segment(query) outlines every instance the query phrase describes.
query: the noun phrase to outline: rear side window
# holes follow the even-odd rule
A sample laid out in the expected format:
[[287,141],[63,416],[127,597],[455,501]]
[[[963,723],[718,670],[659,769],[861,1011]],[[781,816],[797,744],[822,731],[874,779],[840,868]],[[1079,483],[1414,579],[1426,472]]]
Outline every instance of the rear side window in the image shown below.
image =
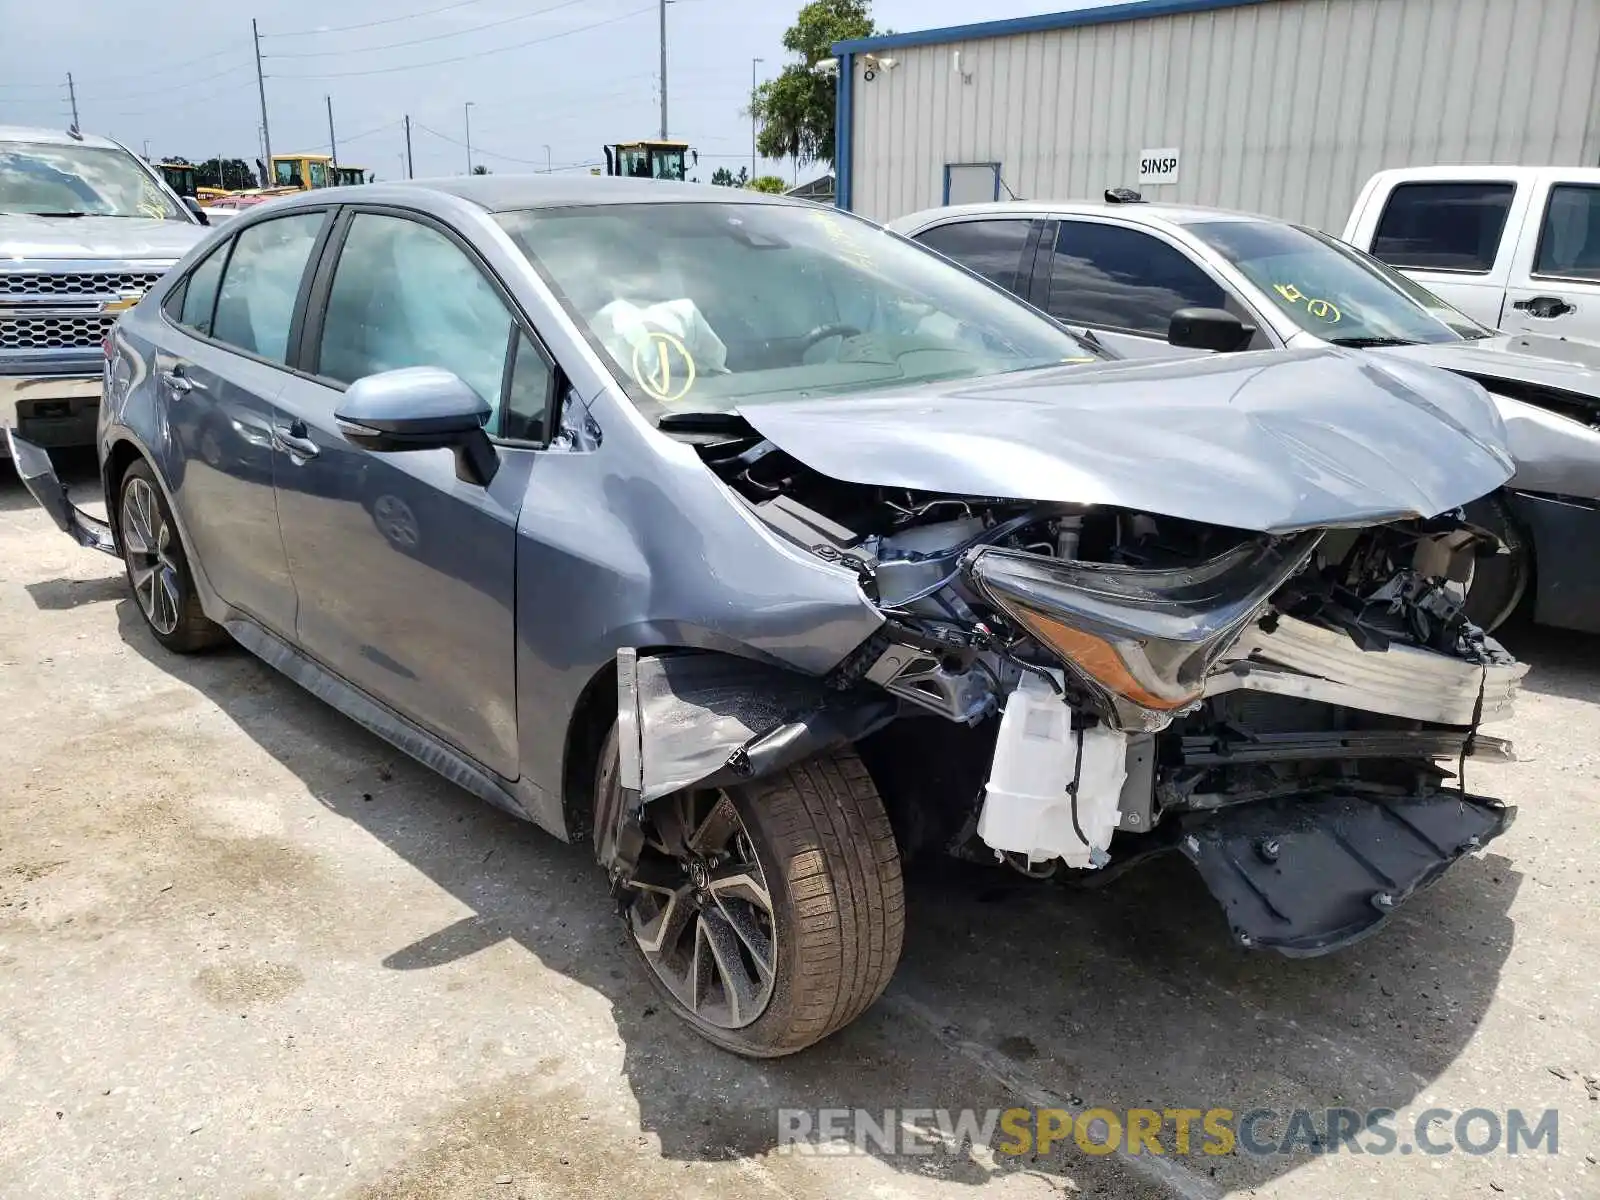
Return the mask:
[[217,294],[230,243],[224,242],[215,249],[194,268],[180,286],[173,291],[166,304],[166,311],[173,320],[205,337],[211,337]]
[[326,215],[319,211],[262,221],[239,232],[219,289],[212,329],[212,337],[272,362],[286,363],[288,340],[294,308],[308,260]]
[[1021,258],[1028,236],[1031,224],[1028,220],[997,219],[968,221],[938,226],[916,235],[915,240],[958,262],[1007,290],[1017,292]]
[[1378,224],[1370,253],[1395,267],[1487,274],[1494,263],[1515,191],[1515,184],[1496,182],[1418,182],[1398,185],[1391,193]]
[[1600,187],[1570,184],[1559,184],[1552,187],[1541,230],[1534,270],[1534,274],[1564,278],[1600,281]]
[[1173,314],[1184,307],[1225,308],[1226,296],[1222,287],[1181,251],[1146,233],[1118,226],[1076,221],[1061,221],[1051,268],[1048,311],[1064,323],[1165,337]]

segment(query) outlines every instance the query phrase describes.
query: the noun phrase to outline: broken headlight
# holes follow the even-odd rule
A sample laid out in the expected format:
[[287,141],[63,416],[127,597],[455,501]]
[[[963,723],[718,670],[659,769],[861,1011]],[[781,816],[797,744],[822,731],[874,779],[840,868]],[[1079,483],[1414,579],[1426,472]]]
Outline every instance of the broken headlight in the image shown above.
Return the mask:
[[1118,730],[1158,730],[1203,696],[1207,671],[1278,588],[1306,562],[1323,535],[1313,532],[1282,539],[1264,538],[1247,541],[1210,560],[1183,568],[1147,568],[1051,558],[1011,549],[980,547],[968,553],[963,567],[977,591],[1059,657],[1093,696],[1100,714]]

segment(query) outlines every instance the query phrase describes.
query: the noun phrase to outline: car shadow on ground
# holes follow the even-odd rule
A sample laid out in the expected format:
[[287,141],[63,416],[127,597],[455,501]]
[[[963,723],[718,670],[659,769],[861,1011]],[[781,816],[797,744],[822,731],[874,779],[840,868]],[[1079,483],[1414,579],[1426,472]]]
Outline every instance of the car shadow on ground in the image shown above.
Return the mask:
[[1529,692],[1600,703],[1600,635],[1580,633],[1524,623],[1501,628],[1495,635],[1512,654],[1530,666],[1522,686]]
[[[703,1043],[672,1015],[636,963],[588,845],[567,845],[454,789],[239,649],[189,659],[165,652],[151,637],[131,600],[115,605],[120,634],[130,648],[210,699],[244,732],[291,771],[328,810],[357,825],[472,910],[470,915],[405,946],[373,947],[373,959],[393,971],[428,971],[508,939],[608,1001],[624,1048],[624,1070],[644,1131],[658,1135],[663,1157],[688,1163],[766,1154],[778,1144],[778,1109],[997,1108],[1028,1104],[1133,1108],[1402,1108],[1420,1095],[1462,1051],[1487,1009],[1515,934],[1508,912],[1522,877],[1498,854],[1463,861],[1429,892],[1403,907],[1381,933],[1334,956],[1308,961],[1245,953],[1231,946],[1220,912],[1182,860],[1159,860],[1100,889],[1079,890],[946,860],[915,866],[909,875],[907,941],[899,972],[885,999],[855,1025],[802,1055],[769,1062],[747,1062]],[[1114,1196],[1163,1195],[1162,1180],[1116,1159],[1086,1158],[1067,1143],[1044,1155],[986,1158],[963,1150],[933,1159],[869,1150],[906,1173],[980,1184],[998,1171],[1024,1170]],[[1258,1185],[1308,1160],[1305,1146],[1289,1156],[1186,1158],[1196,1194]]]

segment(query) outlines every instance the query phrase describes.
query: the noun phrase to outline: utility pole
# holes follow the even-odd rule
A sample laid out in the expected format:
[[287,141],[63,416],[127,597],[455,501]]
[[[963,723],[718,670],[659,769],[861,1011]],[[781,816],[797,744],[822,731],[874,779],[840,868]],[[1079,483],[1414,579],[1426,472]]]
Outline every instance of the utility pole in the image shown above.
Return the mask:
[[78,111],[75,94],[75,87],[72,75],[69,71],[66,76],[72,112],[72,128],[75,132],[80,128]]
[[751,182],[755,179],[757,172],[757,122],[755,108],[755,92],[757,88],[757,65],[764,62],[764,58],[752,58],[751,121],[751,161],[750,176]]
[[660,137],[664,142],[668,137],[668,117],[667,34],[666,7],[669,0],[659,0],[660,54]]
[[546,174],[552,173],[552,157],[550,145],[542,145],[546,158]]
[[474,102],[468,100],[464,105],[465,131],[465,138],[467,169],[467,174],[471,176],[473,168],[471,146],[470,121],[470,109],[474,106]]
[[261,112],[261,123],[264,153],[264,168],[269,178],[263,179],[263,187],[270,187],[274,181],[275,169],[272,159],[272,149],[264,87],[264,80],[257,22],[253,17],[252,30],[258,81],[258,90]]
[[330,145],[330,153],[333,166],[337,167],[337,148],[333,112],[331,101],[331,95],[325,95],[327,110]]
[[406,149],[405,158],[407,179],[414,178],[413,171],[412,146],[411,139],[411,123],[408,113],[404,117],[404,125]]

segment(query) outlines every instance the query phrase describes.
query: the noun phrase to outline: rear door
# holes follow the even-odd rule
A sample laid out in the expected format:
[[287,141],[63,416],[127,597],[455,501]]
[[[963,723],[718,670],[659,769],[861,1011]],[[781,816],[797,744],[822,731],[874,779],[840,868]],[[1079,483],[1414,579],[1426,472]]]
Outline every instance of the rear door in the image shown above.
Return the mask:
[[1223,308],[1234,312],[1251,324],[1261,325],[1231,293],[1185,250],[1149,231],[1106,221],[1062,217],[1053,234],[1049,234],[1035,262],[1034,294],[1046,311],[1073,329],[1089,329],[1115,352],[1131,357],[1193,356],[1193,350],[1170,346],[1166,338],[1173,313],[1185,307]]
[[1391,187],[1376,189],[1361,220],[1354,244],[1403,272],[1458,309],[1490,328],[1502,328],[1503,308],[1519,236],[1529,210],[1532,183],[1507,178],[1397,180]]
[[[517,778],[514,604],[516,525],[537,445],[543,444],[553,373],[550,361],[486,266],[450,229],[409,210],[346,208],[317,274],[300,356],[305,370],[278,396],[275,437],[282,450],[277,478],[278,509],[291,571],[300,599],[296,636],[301,648],[365,692],[505,778]],[[449,450],[372,454],[343,439],[334,415],[347,385],[370,374],[420,364],[451,369],[491,404],[500,468],[487,488],[461,480]]]
[[914,235],[914,240],[963,265],[1009,291],[1025,296],[1042,221],[1016,217],[987,217],[962,220],[933,226]]
[[165,299],[160,318],[165,328],[156,332],[150,386],[158,392],[171,438],[162,452],[176,505],[203,572],[218,596],[282,636],[292,636],[297,602],[279,529],[273,482],[272,403],[291,377],[288,352],[296,337],[305,278],[330,216],[326,210],[302,211],[249,225],[201,260]]
[[1578,181],[1557,171],[1543,172],[1532,190],[1530,213],[1512,261],[1501,327],[1508,332],[1528,332],[1589,339],[1600,338],[1600,180]]

